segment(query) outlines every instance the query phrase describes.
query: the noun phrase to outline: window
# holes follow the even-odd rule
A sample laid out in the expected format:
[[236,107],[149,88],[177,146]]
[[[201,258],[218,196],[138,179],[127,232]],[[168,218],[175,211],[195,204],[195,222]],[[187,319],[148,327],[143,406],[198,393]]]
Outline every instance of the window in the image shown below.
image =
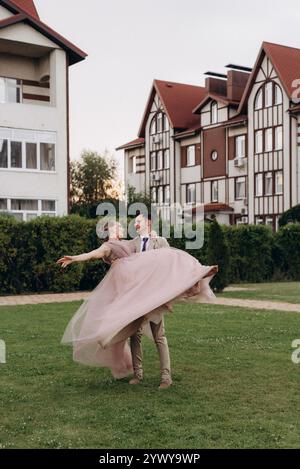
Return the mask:
[[7,199],[0,199],[0,208],[1,212],[3,209],[4,211],[7,210]]
[[152,135],[156,134],[156,118],[155,116],[152,120],[150,127],[150,134]]
[[262,130],[259,130],[255,132],[255,152],[256,154],[264,152],[263,151],[263,134]]
[[55,144],[41,143],[40,146],[40,158],[41,158],[40,162],[41,166],[40,170],[50,171],[54,171],[55,169]]
[[213,152],[212,150],[211,157],[212,161],[216,161],[218,158],[218,154],[216,150],[214,150]]
[[12,199],[11,202],[11,208],[12,210],[25,211],[38,211],[38,200],[34,200],[16,199]]
[[157,132],[162,132],[163,128],[163,117],[162,113],[158,113],[160,114],[157,114],[157,123],[156,128]]
[[164,151],[164,169],[169,169],[170,167],[170,153],[168,149],[167,149],[165,150]]
[[236,184],[235,189],[236,199],[240,199],[246,197],[246,181],[245,177],[239,177],[235,179]]
[[162,186],[158,187],[158,202],[159,204],[163,204],[163,201],[164,191]]
[[272,128],[268,128],[266,129],[265,130],[265,151],[272,151],[273,149],[273,130]]
[[128,164],[128,169],[129,173],[133,173],[133,167],[134,163],[133,161],[133,157],[129,157]]
[[275,127],[274,136],[275,142],[275,150],[282,150],[283,146],[283,130],[282,126],[277,126],[279,127]]
[[211,124],[217,123],[218,121],[218,108],[216,100],[211,103]]
[[273,82],[269,82],[265,84],[264,88],[265,98],[265,103],[264,101],[265,107],[271,107],[273,104]]
[[21,221],[29,221],[38,217],[39,216],[44,215],[52,217],[56,216],[56,201],[54,200],[18,199],[13,199],[9,200],[4,200],[2,206],[0,200],[0,207],[12,214],[15,218]]
[[195,203],[196,201],[196,188],[195,184],[188,184],[186,187],[186,201],[188,204]]
[[20,129],[15,129],[0,127],[0,170],[4,169],[15,170],[13,169],[32,171],[38,171],[42,170],[51,171],[55,171],[55,154],[56,146],[55,144],[56,136],[54,132],[43,132]]
[[151,190],[151,198],[153,203],[157,203],[157,191],[156,187],[152,187]]
[[255,223],[256,225],[263,224],[264,224],[264,221],[262,217],[255,217]]
[[273,177],[271,172],[267,172],[266,174],[265,172],[265,195],[272,195],[273,193]]
[[282,104],[283,101],[283,97],[281,89],[278,84],[275,83],[274,86],[274,104],[277,105]]
[[260,174],[255,174],[255,195],[258,196],[262,196],[263,194],[263,180],[261,172]]
[[0,103],[20,103],[21,101],[21,81],[16,79],[6,78],[0,77]]
[[6,140],[0,139],[0,168],[7,168],[8,166],[8,141]]
[[195,164],[195,145],[191,145],[187,147],[187,166],[194,166]]
[[283,175],[282,171],[276,171],[275,174],[275,194],[282,194],[283,192]]
[[272,81],[269,81],[262,86],[257,92],[254,105],[254,109],[256,110],[282,104],[283,100],[282,90],[278,84]]
[[133,156],[132,159],[132,171],[135,175],[137,171],[137,160],[136,156]]
[[43,200],[42,203],[42,211],[45,212],[55,212],[56,208],[56,202],[52,200]]
[[212,181],[211,184],[211,201],[214,202],[218,202],[218,181]]
[[254,110],[258,110],[263,108],[263,88],[260,88],[256,95],[254,108],[256,109]]
[[156,153],[154,152],[152,152],[150,156],[150,169],[151,171],[155,171],[156,169]]
[[22,143],[20,142],[16,142],[12,141],[11,144],[11,167],[14,168],[22,168]]
[[164,201],[166,205],[169,205],[170,203],[170,186],[168,185],[169,186],[165,186],[164,195]]
[[237,136],[235,140],[235,157],[238,158],[244,158],[245,156],[245,151],[246,139],[245,135],[240,135],[242,136]]
[[29,169],[37,169],[37,144],[35,143],[26,143],[26,168]]
[[163,169],[163,153],[160,149],[160,151],[158,151],[157,158],[157,169],[159,170]]
[[273,226],[273,217],[271,216],[267,216],[265,220],[265,224],[268,226],[274,227]]
[[166,114],[164,114],[164,130],[167,131],[169,130],[169,122],[168,118]]

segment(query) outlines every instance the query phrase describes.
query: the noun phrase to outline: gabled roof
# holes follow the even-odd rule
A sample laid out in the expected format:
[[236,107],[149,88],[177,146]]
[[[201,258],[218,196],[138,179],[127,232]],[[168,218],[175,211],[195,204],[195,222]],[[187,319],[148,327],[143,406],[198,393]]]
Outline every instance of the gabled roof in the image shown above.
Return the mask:
[[14,4],[25,12],[31,16],[37,18],[35,19],[39,19],[39,16],[33,0],[11,0],[11,3]]
[[121,146],[117,148],[116,147],[116,151],[123,149],[127,149],[134,148],[143,147],[145,143],[145,139],[143,138],[138,138]]
[[153,83],[141,124],[138,134],[139,137],[144,137],[146,124],[153,102],[156,92],[163,104],[163,105],[172,127],[176,129],[187,129],[199,123],[199,117],[192,113],[193,108],[204,98],[206,91],[204,87],[166,81],[158,80],[154,79]]
[[235,101],[231,100],[225,96],[219,94],[213,93],[208,93],[200,103],[193,109],[193,113],[195,114],[199,114],[200,110],[210,101],[218,101],[225,105],[237,106],[239,105],[239,101]]
[[[11,17],[0,21],[0,30],[13,24],[22,23],[28,24],[46,37],[58,45],[68,53],[70,66],[86,58],[87,54],[48,26],[39,19],[37,12],[34,16],[30,15],[36,11],[32,1],[22,1],[0,0],[0,4],[7,8],[15,14]],[[32,12],[29,13],[23,9],[25,5]],[[23,3],[23,8],[17,5]]]
[[292,86],[293,80],[294,80],[300,77],[300,49],[277,44],[267,42],[263,42],[254,67],[246,87],[240,104],[238,112],[244,110],[247,101],[261,64],[266,54],[270,60],[286,92],[290,99],[292,98],[292,93],[296,90]]

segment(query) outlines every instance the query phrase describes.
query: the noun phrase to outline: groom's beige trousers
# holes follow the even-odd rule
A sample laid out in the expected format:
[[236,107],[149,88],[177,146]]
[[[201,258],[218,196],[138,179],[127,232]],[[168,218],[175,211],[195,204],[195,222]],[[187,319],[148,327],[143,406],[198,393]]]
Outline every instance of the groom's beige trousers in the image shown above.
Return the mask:
[[[150,325],[155,343],[159,354],[162,382],[167,382],[171,381],[171,371],[169,349],[167,339],[165,335],[164,320],[163,318],[158,324],[150,321]],[[143,373],[142,362],[143,356],[141,344],[142,334],[141,328],[131,337],[130,342],[134,372],[134,376],[139,379],[143,379]]]

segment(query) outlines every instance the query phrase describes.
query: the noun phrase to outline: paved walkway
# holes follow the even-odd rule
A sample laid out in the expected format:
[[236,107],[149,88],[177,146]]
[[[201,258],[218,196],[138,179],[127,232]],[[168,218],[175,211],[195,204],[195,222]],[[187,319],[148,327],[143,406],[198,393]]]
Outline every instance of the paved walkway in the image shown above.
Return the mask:
[[[60,302],[58,303],[64,302],[79,301],[88,297],[89,292],[76,292],[74,293],[45,294],[31,295],[24,295],[1,297],[0,295],[0,306],[37,304],[42,304]],[[260,300],[225,298],[218,297],[214,304],[233,306],[245,307],[253,309],[261,309],[285,311],[297,312],[300,313],[300,304],[295,304],[283,302],[276,302]],[[223,291],[237,291],[246,290],[249,288],[229,287]]]

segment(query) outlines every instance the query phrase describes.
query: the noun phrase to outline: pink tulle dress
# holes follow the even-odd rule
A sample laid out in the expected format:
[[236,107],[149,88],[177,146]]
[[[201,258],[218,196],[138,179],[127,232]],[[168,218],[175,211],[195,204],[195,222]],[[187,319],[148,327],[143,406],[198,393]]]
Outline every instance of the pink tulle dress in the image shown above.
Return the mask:
[[204,266],[192,256],[184,251],[173,248],[167,248],[155,249],[139,253],[132,253],[131,241],[107,241],[111,251],[110,257],[104,260],[112,264],[107,274],[81,305],[67,326],[62,339],[62,344],[68,344],[73,346],[73,360],[82,364],[93,366],[109,368],[115,378],[122,378],[133,373],[131,352],[127,339],[142,327],[145,334],[152,338],[152,333],[148,321],[159,322],[164,314],[171,313],[173,304],[178,301],[199,302],[212,302],[216,297],[209,285],[215,273],[210,273],[214,266]]

